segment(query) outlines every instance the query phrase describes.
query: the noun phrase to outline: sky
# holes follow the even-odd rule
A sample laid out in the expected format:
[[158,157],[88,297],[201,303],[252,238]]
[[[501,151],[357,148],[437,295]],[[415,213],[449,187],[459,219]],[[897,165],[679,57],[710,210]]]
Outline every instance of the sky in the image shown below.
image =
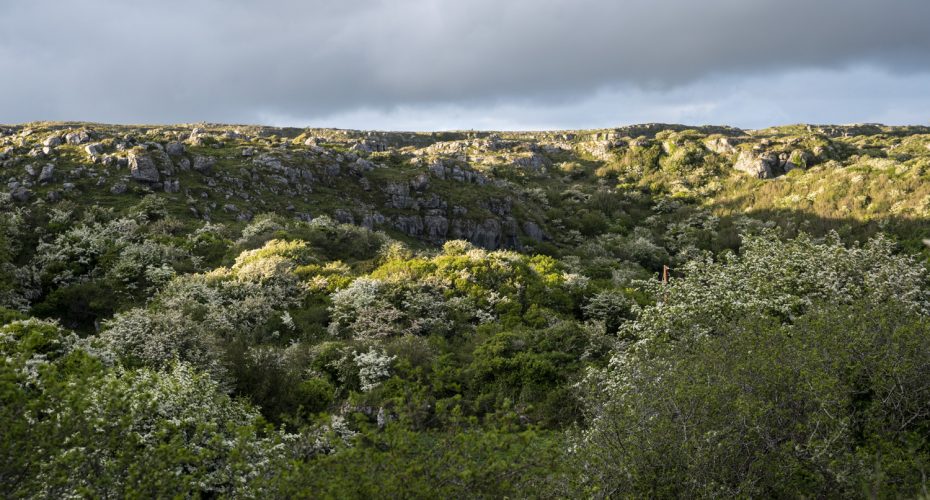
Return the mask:
[[792,123],[845,123],[930,124],[930,0],[183,0],[0,0],[0,124],[45,120],[74,120],[113,123],[183,123],[210,122],[387,130],[528,130],[601,128],[648,122],[730,125],[749,129]]

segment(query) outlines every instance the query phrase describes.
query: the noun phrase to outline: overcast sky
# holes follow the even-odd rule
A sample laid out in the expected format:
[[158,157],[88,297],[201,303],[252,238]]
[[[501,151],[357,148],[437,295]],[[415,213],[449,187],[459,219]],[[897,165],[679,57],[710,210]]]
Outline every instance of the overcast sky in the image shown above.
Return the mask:
[[489,0],[221,0],[147,1],[125,0],[0,0],[0,124],[41,120],[79,120],[118,123],[219,122],[398,130],[595,128],[645,122],[733,125],[748,128],[800,122],[930,124],[930,0]]

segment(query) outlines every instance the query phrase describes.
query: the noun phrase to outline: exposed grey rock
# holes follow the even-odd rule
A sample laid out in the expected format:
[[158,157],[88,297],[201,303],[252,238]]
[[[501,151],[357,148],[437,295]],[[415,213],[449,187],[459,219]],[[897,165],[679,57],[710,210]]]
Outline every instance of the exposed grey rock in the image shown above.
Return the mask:
[[54,179],[55,165],[50,163],[43,166],[39,175],[38,182],[41,184],[51,183]]
[[423,233],[423,220],[420,216],[414,215],[399,215],[394,218],[393,225],[398,231],[413,237],[420,237]]
[[497,215],[504,217],[510,215],[512,211],[512,204],[510,198],[489,198],[478,203],[484,208]]
[[418,191],[422,191],[428,188],[429,184],[429,177],[425,174],[419,174],[410,181],[410,186],[413,190]]
[[449,222],[447,218],[441,215],[427,215],[423,217],[423,225],[425,232],[425,236],[431,240],[436,241],[444,240],[448,231],[449,226]]
[[181,158],[178,162],[178,168],[182,171],[189,171],[191,168],[191,164],[189,159],[185,158]]
[[78,130],[80,131],[73,132],[66,134],[65,139],[68,144],[77,145],[85,143],[91,140],[91,136],[89,132],[85,130]]
[[435,176],[440,179],[446,179],[446,168],[440,160],[431,164],[427,167],[430,172]]
[[97,143],[89,144],[84,147],[85,153],[92,158],[94,158],[101,155],[103,151],[102,145]]
[[736,152],[736,147],[737,142],[732,138],[728,137],[719,137],[717,138],[705,140],[705,146],[711,151],[718,154],[731,154]]
[[537,153],[533,153],[529,156],[520,157],[514,160],[513,165],[518,168],[535,171],[536,172],[543,170],[549,163],[545,157]]
[[161,173],[170,176],[174,175],[175,171],[174,163],[166,152],[162,150],[156,150],[151,153],[151,155],[156,164],[159,168]]
[[202,138],[203,130],[200,128],[194,128],[190,134],[187,140],[191,145],[201,145],[203,142],[203,136]]
[[127,157],[128,165],[130,169],[130,174],[133,179],[142,182],[154,183],[160,181],[160,176],[154,162],[151,157],[143,153],[130,151]]
[[529,221],[525,221],[522,226],[523,232],[531,239],[535,241],[540,242],[544,240],[545,236],[542,230],[535,222]]
[[251,147],[246,147],[241,150],[241,156],[244,157],[250,157],[254,156],[255,152],[255,149]]
[[377,226],[381,226],[386,222],[386,218],[381,213],[375,212],[364,214],[360,225],[369,229],[373,229]]
[[48,137],[43,141],[43,145],[47,147],[56,147],[62,144],[63,141],[61,135],[53,135]]
[[175,179],[173,180],[169,180],[165,181],[164,186],[164,191],[168,193],[176,193],[180,191],[179,180]]
[[418,202],[423,208],[427,209],[436,210],[440,210],[440,212],[444,212],[448,205],[446,201],[436,193],[432,193],[426,198],[418,200]]
[[356,161],[349,165],[350,172],[357,175],[361,175],[363,172],[367,172],[375,169],[377,165],[374,163],[365,159],[360,158],[356,160]]
[[499,220],[489,217],[476,226],[474,231],[468,239],[474,244],[481,247],[492,250],[500,248],[501,244],[501,225]]
[[26,165],[25,170],[26,174],[30,177],[35,177],[36,173],[35,168],[33,164],[30,164]]
[[342,209],[337,209],[334,213],[334,219],[340,223],[349,224],[354,224],[354,217],[352,213],[348,210]]
[[742,151],[734,165],[735,169],[746,173],[761,179],[770,179],[775,177],[784,173],[780,168],[780,162],[777,154],[767,153],[760,154],[750,151]]
[[410,196],[410,189],[408,183],[387,183],[382,189],[389,197],[388,205],[393,208],[400,209],[418,209],[418,205],[416,200]]
[[184,154],[185,149],[183,144],[177,141],[173,141],[166,144],[165,148],[165,152],[172,156],[179,156]]
[[25,202],[29,200],[32,196],[32,192],[24,187],[19,186],[12,189],[11,194],[12,198],[20,202]]
[[386,183],[382,189],[385,193],[391,196],[409,196],[409,186],[404,183]]
[[69,182],[65,182],[62,186],[64,190],[64,191],[68,192],[73,191],[76,187],[74,183]]
[[198,155],[194,157],[193,165],[192,166],[194,170],[203,173],[209,173],[214,165],[216,161],[212,156],[206,156]]

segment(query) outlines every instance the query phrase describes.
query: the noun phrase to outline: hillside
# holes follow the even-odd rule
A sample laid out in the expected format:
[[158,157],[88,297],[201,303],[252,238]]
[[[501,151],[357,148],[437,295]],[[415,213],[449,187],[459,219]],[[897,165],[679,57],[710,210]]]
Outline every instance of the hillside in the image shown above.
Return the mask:
[[855,495],[879,486],[891,496],[927,493],[922,467],[930,466],[930,392],[930,303],[924,239],[930,236],[930,127],[796,125],[757,130],[653,124],[583,131],[410,133],[201,124],[145,126],[41,122],[0,126],[0,169],[8,181],[0,200],[0,359],[0,427],[11,429],[0,442],[0,478],[14,496],[369,496],[781,496],[809,490],[812,496]]

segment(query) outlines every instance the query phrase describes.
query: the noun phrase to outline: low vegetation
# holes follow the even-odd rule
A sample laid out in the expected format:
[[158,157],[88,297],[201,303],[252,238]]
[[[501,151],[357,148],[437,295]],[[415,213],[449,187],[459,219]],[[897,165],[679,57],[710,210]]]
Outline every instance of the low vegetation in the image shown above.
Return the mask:
[[930,232],[930,130],[872,126],[786,127],[757,131],[655,125],[572,133],[479,133],[411,134],[216,126],[120,127],[91,124],[38,123],[0,128],[0,165],[10,181],[0,201],[0,483],[9,497],[715,497],[720,496],[915,497],[927,494],[930,451],[930,293],[923,240]]

